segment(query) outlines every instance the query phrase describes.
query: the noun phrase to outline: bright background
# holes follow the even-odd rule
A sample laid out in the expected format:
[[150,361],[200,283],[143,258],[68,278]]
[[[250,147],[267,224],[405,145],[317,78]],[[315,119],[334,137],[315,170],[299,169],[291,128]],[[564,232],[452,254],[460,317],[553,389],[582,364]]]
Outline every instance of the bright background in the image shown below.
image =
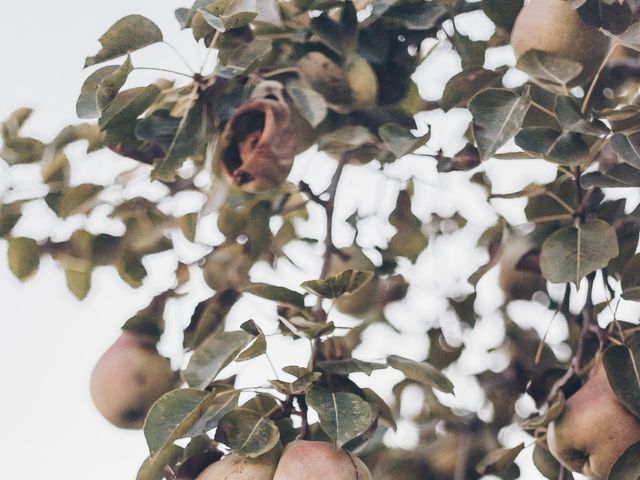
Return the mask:
[[[0,402],[0,446],[3,478],[64,478],[68,480],[107,480],[132,478],[148,452],[142,433],[114,429],[94,410],[87,386],[91,369],[104,350],[118,337],[121,324],[147,303],[152,296],[168,288],[175,262],[174,255],[156,255],[146,262],[150,277],[139,291],[127,287],[110,267],[95,270],[90,296],[81,304],[68,292],[62,271],[49,259],[43,259],[38,274],[22,285],[6,267],[6,243],[0,240],[0,378],[4,379]],[[411,156],[381,174],[373,166],[347,167],[336,219],[343,220],[358,207],[362,213],[380,212],[384,219],[392,209],[398,190],[411,173],[417,174],[415,213],[426,222],[433,212],[446,217],[458,210],[470,221],[465,231],[433,241],[414,268],[407,264],[401,267],[414,284],[406,300],[389,308],[388,318],[406,334],[398,334],[383,326],[372,327],[365,338],[367,345],[356,352],[359,358],[374,361],[394,352],[421,360],[427,352],[426,328],[440,320],[450,340],[464,341],[468,348],[458,367],[449,372],[456,384],[458,406],[476,410],[483,405],[482,391],[467,374],[488,368],[504,368],[504,358],[484,354],[499,342],[503,325],[497,311],[502,297],[495,284],[495,269],[481,283],[481,301],[476,305],[483,317],[474,332],[460,332],[453,319],[444,317],[443,293],[468,291],[464,280],[483,260],[482,254],[473,248],[474,237],[497,219],[492,209],[484,203],[481,187],[470,186],[463,175],[437,175],[433,159]],[[37,109],[25,132],[47,141],[66,125],[76,122],[75,101],[86,74],[81,70],[85,57],[99,50],[97,39],[118,17],[140,12],[157,23],[170,41],[194,68],[202,63],[203,49],[194,45],[190,32],[180,32],[172,10],[189,2],[144,0],[113,0],[106,2],[32,0],[27,9],[18,2],[7,2],[0,17],[0,119],[22,105]],[[555,169],[541,162],[490,162],[484,166],[498,192],[516,191],[533,181],[550,181]],[[420,129],[433,124],[431,147],[453,154],[464,145],[462,137],[469,119],[468,113],[455,110],[446,115],[434,112],[419,117]],[[460,68],[458,58],[445,46],[436,50],[419,72],[420,87],[424,97],[438,98],[447,79]],[[33,206],[13,233],[42,239],[53,230],[56,239],[63,239],[83,221],[74,217],[60,224],[42,204]],[[110,154],[98,154],[86,159],[75,146],[70,151],[76,184],[90,179],[107,185],[118,173],[133,166],[127,161],[102,163]],[[204,285],[198,285],[182,303],[170,303],[168,310],[169,329],[161,349],[178,366],[182,360],[174,342],[197,302],[210,294]],[[312,153],[298,159],[291,177],[307,181],[318,189],[327,184],[333,168],[332,162]],[[254,317],[266,332],[276,331],[270,304],[249,298],[231,315],[230,329]],[[133,55],[135,66],[154,66],[186,71],[180,59],[165,45],[155,45]],[[276,283],[285,278],[289,287],[318,273],[319,263],[305,250],[294,246],[290,252],[306,269],[303,273],[282,265]],[[271,337],[269,354],[278,368],[293,357],[302,365],[308,352],[307,344]],[[515,304],[510,311],[520,324],[544,330],[551,314],[540,305]],[[38,173],[31,165],[9,170],[0,163],[0,193],[10,185],[20,190]],[[390,230],[377,218],[364,222],[358,242],[365,247],[379,246]],[[260,359],[229,372],[241,371],[242,385],[260,385],[273,376]],[[457,27],[476,38],[488,38],[492,27],[480,13],[461,19]],[[358,379],[389,399],[394,373],[384,373]],[[391,445],[410,447],[418,434],[409,422],[402,422],[398,434],[386,437]],[[522,203],[497,201],[493,204],[515,224],[523,223]],[[486,62],[489,68],[513,61],[509,48],[492,50]],[[315,210],[306,231],[312,236],[322,236],[322,216]],[[339,247],[352,243],[352,230],[339,222],[336,235]],[[562,322],[555,322],[548,339],[556,346],[567,334]],[[158,73],[134,72],[130,84],[143,84],[158,77]],[[510,447],[523,439],[515,430],[500,439]],[[253,271],[256,279],[274,280],[268,269],[259,266]],[[210,244],[220,239],[200,231],[199,240]],[[186,245],[180,255],[197,255],[201,250]],[[526,466],[522,478],[542,478]],[[154,186],[139,187],[152,197],[158,193]],[[514,71],[508,78],[516,85],[523,76]],[[349,318],[334,317],[339,325],[349,325]],[[111,228],[94,221],[87,228]],[[421,398],[411,390],[417,411]]]

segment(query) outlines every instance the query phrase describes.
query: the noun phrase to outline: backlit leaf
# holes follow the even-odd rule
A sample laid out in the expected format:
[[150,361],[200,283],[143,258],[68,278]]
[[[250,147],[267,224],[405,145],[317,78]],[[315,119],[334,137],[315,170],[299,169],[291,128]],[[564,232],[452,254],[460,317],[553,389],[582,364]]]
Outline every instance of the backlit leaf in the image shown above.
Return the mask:
[[255,458],[268,452],[278,444],[280,437],[280,433],[276,425],[270,420],[251,410],[241,408],[228,413],[219,421],[215,436],[216,440],[226,445],[234,452],[240,455]]
[[440,371],[430,364],[426,362],[420,362],[394,355],[392,355],[387,358],[388,365],[403,372],[408,379],[418,382],[424,385],[431,386],[445,393],[454,393],[454,386],[450,380]]

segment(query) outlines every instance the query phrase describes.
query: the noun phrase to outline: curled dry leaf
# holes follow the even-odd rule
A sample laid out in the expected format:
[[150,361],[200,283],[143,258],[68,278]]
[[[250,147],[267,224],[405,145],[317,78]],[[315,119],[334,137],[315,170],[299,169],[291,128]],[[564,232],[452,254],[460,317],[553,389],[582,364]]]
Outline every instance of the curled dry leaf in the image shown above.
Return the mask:
[[246,192],[260,192],[275,188],[285,180],[291,169],[295,155],[296,140],[290,108],[284,101],[266,98],[249,101],[241,106],[233,115],[227,124],[222,135],[218,159],[222,174],[226,181]]

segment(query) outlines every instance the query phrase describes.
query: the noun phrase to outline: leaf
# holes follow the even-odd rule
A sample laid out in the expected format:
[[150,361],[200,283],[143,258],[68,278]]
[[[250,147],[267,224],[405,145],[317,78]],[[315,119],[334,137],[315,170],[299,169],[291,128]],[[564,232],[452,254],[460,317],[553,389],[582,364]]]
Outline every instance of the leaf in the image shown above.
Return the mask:
[[205,111],[203,105],[199,104],[189,110],[181,120],[175,135],[164,158],[156,164],[152,173],[152,178],[170,181],[174,180],[176,175],[177,170],[189,156],[196,153],[204,142],[206,134],[207,122],[205,116]]
[[623,345],[613,345],[607,348],[603,355],[603,363],[611,386],[619,399],[625,406],[630,411],[637,417],[640,418],[640,345],[637,341],[637,336],[636,341],[632,342],[631,346]]
[[585,119],[582,114],[579,106],[573,97],[561,95],[556,98],[555,113],[558,120],[564,131],[570,131],[592,136],[601,136],[609,133],[609,129],[599,120],[592,122]]
[[102,46],[101,50],[94,56],[85,58],[85,68],[123,55],[163,40],[162,33],[155,23],[145,17],[138,15],[129,15],[119,20],[107,30],[107,32],[101,36],[99,40]]
[[280,433],[276,425],[270,420],[251,410],[241,408],[230,412],[223,416],[218,425],[215,436],[216,440],[228,446],[234,453],[251,458],[255,458],[268,452],[274,448],[278,443],[280,438]]
[[544,414],[528,419],[523,423],[523,428],[530,430],[534,430],[539,427],[545,427],[558,418],[564,410],[565,406],[565,397],[562,391],[559,391],[556,397],[550,404],[548,408]]
[[91,287],[92,272],[91,269],[86,270],[82,270],[70,268],[66,268],[65,271],[66,282],[69,289],[74,296],[79,300],[85,299],[89,292]]
[[115,266],[120,276],[127,284],[133,288],[139,288],[142,284],[147,275],[147,271],[143,264],[140,256],[129,250],[124,250],[118,259]]
[[184,449],[175,445],[172,445],[164,451],[162,455],[155,459],[147,458],[142,465],[137,473],[136,480],[161,480],[165,479],[165,466],[174,466],[184,456]]
[[602,31],[613,39],[618,43],[624,46],[636,51],[640,51],[640,21],[631,25],[622,33],[618,35],[614,35],[607,31]]
[[337,448],[341,448],[344,444],[363,433],[369,428],[372,420],[372,411],[368,403],[355,394],[342,392],[334,393],[323,388],[314,386],[306,394],[306,403],[318,413],[321,428],[336,444]]
[[399,158],[414,152],[420,147],[426,144],[430,138],[429,134],[419,137],[415,137],[410,130],[393,123],[387,123],[378,128],[378,134],[389,151]]
[[64,190],[60,199],[57,210],[58,216],[62,218],[66,218],[72,215],[79,214],[86,214],[93,205],[96,197],[104,188],[99,185],[85,183]]
[[427,362],[419,362],[395,355],[392,355],[387,358],[388,365],[400,371],[409,379],[425,385],[433,387],[445,393],[454,393],[454,386],[450,380],[440,371]]
[[607,480],[636,480],[640,479],[640,441],[628,447],[616,461],[611,468],[610,472],[608,473]]
[[389,240],[388,250],[392,255],[406,257],[414,263],[427,246],[428,240],[426,236],[422,231],[422,222],[412,211],[412,204],[410,192],[403,190],[398,195],[395,208],[391,213],[389,217],[389,223],[397,229],[397,233]]
[[621,284],[622,288],[622,296],[625,300],[636,301],[640,301],[640,254],[635,255],[626,263],[622,272]]
[[125,62],[110,75],[106,77],[100,82],[96,91],[96,100],[97,108],[101,111],[105,109],[117,95],[120,90],[125,84],[129,74],[133,71],[133,67],[130,55],[127,55]]
[[226,413],[237,406],[237,401],[240,393],[230,387],[226,387],[211,393],[193,389],[177,389],[166,394],[154,403],[147,416],[144,426],[144,434],[153,460],[161,458],[173,447],[173,443],[178,439],[195,437],[215,428],[220,418]]
[[81,91],[76,103],[76,113],[79,118],[86,119],[96,118],[100,115],[101,109],[98,105],[97,96],[97,92],[102,81],[114,75],[121,67],[113,65],[100,68],[91,73],[84,82],[81,88]]
[[299,112],[310,125],[314,128],[318,126],[327,116],[328,112],[328,107],[325,98],[319,93],[312,89],[308,88],[299,87],[291,82],[287,85],[286,90]]
[[494,88],[490,88],[479,93],[472,99],[469,105],[469,109],[473,117],[473,134],[483,160],[488,160],[495,154],[497,150],[516,134],[521,126],[531,102],[527,88],[522,96],[511,90]]
[[286,395],[301,395],[306,393],[313,385],[316,382],[322,377],[322,374],[318,372],[309,372],[293,382],[287,382],[276,380],[270,380],[269,383],[279,392]]
[[254,338],[254,336],[243,331],[235,331],[231,332],[225,332],[215,333],[208,337],[199,347],[195,349],[182,375],[189,386],[196,388],[205,388],[216,378],[220,371],[230,363]]
[[363,388],[362,391],[365,399],[373,408],[378,410],[377,414],[378,414],[380,418],[387,426],[395,431],[397,430],[397,425],[392,411],[388,404],[374,391],[369,388]]
[[8,203],[0,204],[0,237],[3,237],[11,232],[22,216],[22,202],[16,202],[12,203]]
[[610,260],[618,256],[618,244],[615,229],[601,219],[592,219],[583,224],[565,227],[555,232],[544,241],[540,257],[540,264],[543,276],[552,283],[561,283],[574,282],[577,287],[583,277],[601,268],[606,267]]
[[618,188],[627,188],[640,187],[640,170],[637,169],[626,163],[622,163],[611,166],[606,172],[595,171],[586,174],[581,177],[581,183],[583,187]]
[[322,370],[328,373],[342,375],[347,375],[353,373],[364,373],[367,375],[371,375],[376,370],[387,368],[389,366],[383,363],[371,362],[364,361],[354,358],[349,358],[351,359],[321,361],[317,362],[317,367]]
[[589,153],[589,148],[579,134],[574,132],[560,132],[552,128],[544,127],[528,127],[522,129],[516,136],[515,142],[519,147],[528,152],[542,156],[545,159],[561,165],[573,165],[584,159]]
[[4,159],[9,165],[24,164],[37,162],[42,159],[45,149],[45,145],[40,141],[33,138],[25,137],[16,137],[4,139],[0,152],[0,158]]
[[[534,447],[533,456],[533,462],[540,473],[549,480],[557,480],[563,467],[551,454],[548,450],[539,444],[537,442]],[[573,480],[573,477],[569,473],[567,480]]]
[[19,280],[24,281],[36,272],[39,266],[40,261],[38,244],[34,239],[23,237],[16,237],[8,239],[8,264],[11,271]]
[[626,163],[636,168],[640,169],[640,132],[630,133],[632,134],[617,133],[612,136],[610,140],[610,145],[614,150],[622,159]]
[[568,84],[578,76],[582,72],[583,67],[579,62],[548,52],[537,50],[530,50],[519,58],[516,68],[526,73],[539,82],[548,84],[566,89]]
[[480,69],[473,69],[471,70],[465,70],[453,76],[448,82],[444,90],[440,103],[441,108],[446,111],[456,107],[466,107],[470,99],[482,90],[499,84],[501,76],[498,72],[490,70]]
[[317,280],[307,281],[301,284],[302,288],[312,294],[325,298],[337,298],[346,294],[351,294],[355,292],[371,280],[374,276],[374,272],[369,271],[347,270],[336,275],[330,276],[323,280]]
[[304,295],[284,287],[277,286],[264,283],[253,283],[246,286],[242,289],[242,293],[249,293],[281,304],[288,305],[298,308],[304,308]]
[[257,12],[240,12],[228,15],[214,15],[205,9],[201,9],[197,10],[202,14],[203,19],[212,27],[216,30],[222,32],[243,27],[248,25],[258,16]]
[[476,467],[477,471],[482,475],[487,475],[496,474],[500,472],[513,464],[520,453],[525,447],[524,443],[522,443],[517,446],[512,448],[502,448],[492,451],[484,457]]
[[254,320],[248,320],[241,325],[241,329],[255,337],[255,339],[250,346],[239,354],[236,360],[240,362],[252,359],[266,353],[267,347],[266,338],[261,328],[256,323]]
[[104,111],[99,119],[98,123],[101,129],[104,130],[116,127],[124,123],[132,121],[138,118],[156,99],[160,94],[160,88],[156,85],[150,85],[146,87],[137,87],[120,92]]

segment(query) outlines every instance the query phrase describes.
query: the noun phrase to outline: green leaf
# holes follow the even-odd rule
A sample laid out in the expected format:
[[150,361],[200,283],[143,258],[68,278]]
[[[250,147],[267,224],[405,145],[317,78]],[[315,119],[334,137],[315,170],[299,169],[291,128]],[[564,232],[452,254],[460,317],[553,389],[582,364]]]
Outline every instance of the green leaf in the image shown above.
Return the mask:
[[147,110],[160,94],[160,88],[156,85],[150,85],[146,87],[137,87],[120,92],[104,111],[98,121],[99,125],[102,130],[111,129],[136,119]]
[[30,238],[20,237],[17,237],[8,239],[8,264],[11,271],[19,280],[24,281],[36,272],[39,266],[40,261],[38,243],[34,240]]
[[0,237],[3,237],[10,233],[22,216],[22,202],[9,203],[0,204]]
[[277,286],[264,283],[253,283],[246,286],[242,289],[242,293],[249,293],[281,304],[288,305],[298,308],[304,308],[304,295],[284,287]]
[[110,75],[106,77],[100,82],[96,91],[96,101],[97,107],[101,112],[106,108],[117,95],[120,90],[125,84],[129,74],[133,71],[133,67],[130,55],[127,55],[125,62]]
[[218,425],[215,436],[216,440],[228,446],[234,453],[251,458],[255,458],[268,452],[274,448],[278,443],[280,438],[280,433],[276,425],[270,420],[251,410],[241,408],[230,412],[223,416]]
[[520,453],[525,447],[524,443],[522,443],[517,446],[512,448],[502,448],[492,451],[484,457],[476,467],[477,471],[482,475],[489,475],[496,474],[507,468],[513,464]]
[[528,152],[539,155],[545,159],[561,165],[574,165],[584,159],[589,153],[589,148],[579,134],[574,132],[560,132],[552,128],[544,127],[528,127],[520,130],[516,136],[515,142],[519,147]]
[[581,183],[583,187],[618,188],[627,188],[640,187],[640,170],[637,169],[626,163],[622,163],[611,166],[606,172],[595,171],[586,174],[581,177]]
[[82,86],[81,91],[76,103],[76,113],[79,118],[86,119],[90,119],[99,117],[101,110],[98,105],[97,97],[97,93],[103,80],[109,78],[122,68],[114,65],[99,68],[87,77]]
[[635,255],[626,263],[622,272],[621,284],[622,288],[622,296],[625,300],[636,301],[640,301],[640,254]]
[[491,88],[478,93],[470,102],[469,109],[473,116],[473,134],[483,160],[489,160],[495,153],[501,147],[519,131],[531,102],[527,88],[521,96],[512,90]]
[[306,394],[306,403],[318,413],[321,428],[334,442],[339,449],[349,441],[363,433],[369,428],[372,420],[372,411],[368,403],[355,394],[342,392],[334,393],[323,388],[314,386]]
[[199,418],[195,419],[188,430],[184,433],[184,437],[192,438],[206,433],[217,427],[219,421],[226,413],[237,408],[240,395],[242,392],[231,387],[221,386],[216,386],[212,395],[205,400],[206,406]]
[[0,150],[0,158],[4,159],[9,165],[24,164],[37,162],[41,160],[45,150],[45,146],[41,141],[27,137],[16,137],[5,139]]
[[583,224],[565,227],[555,232],[543,242],[540,258],[540,264],[543,276],[552,283],[561,283],[574,282],[577,287],[583,277],[601,268],[606,267],[610,260],[618,256],[618,244],[615,229],[601,219],[592,219]]
[[490,70],[480,69],[473,69],[471,70],[465,70],[452,77],[448,82],[444,90],[440,103],[441,108],[446,111],[456,107],[466,107],[471,98],[481,91],[487,88],[496,86],[500,82],[501,76],[498,72]]
[[550,404],[548,408],[544,414],[528,419],[523,423],[523,427],[528,430],[534,430],[540,427],[545,427],[558,418],[564,410],[565,406],[565,397],[561,390]]
[[583,67],[579,62],[548,52],[537,50],[530,50],[519,58],[516,68],[524,72],[544,85],[545,84],[564,90],[568,89],[567,85],[582,72]]
[[215,379],[221,370],[234,360],[241,350],[245,348],[255,337],[252,335],[243,331],[235,331],[231,332],[225,332],[215,333],[208,337],[199,347],[195,349],[182,375],[189,386],[196,388],[205,388]]
[[[533,456],[533,461],[536,467],[543,476],[550,480],[557,480],[563,467],[551,454],[548,450],[539,444],[537,442],[534,447]],[[573,480],[572,476],[569,474],[567,480]]]
[[104,190],[102,186],[93,184],[85,183],[64,190],[60,199],[57,210],[58,216],[62,218],[66,218],[72,215],[79,214],[86,214],[94,204],[94,201],[98,194]]
[[628,447],[616,461],[611,468],[610,472],[608,473],[607,480],[636,480],[640,479],[640,441]]
[[155,23],[145,17],[138,15],[129,15],[119,20],[107,30],[107,32],[101,36],[99,40],[102,46],[101,50],[94,56],[86,58],[85,64],[85,68],[126,54],[163,40],[162,33]]
[[164,158],[156,164],[152,173],[152,178],[170,181],[175,179],[177,169],[180,167],[189,156],[195,154],[203,144],[205,139],[207,124],[204,108],[202,104],[198,104],[189,110],[181,120],[175,135]]
[[293,382],[287,382],[276,380],[270,380],[269,383],[279,392],[286,395],[301,395],[306,393],[323,375],[318,372],[309,372]]
[[445,393],[454,393],[454,386],[450,380],[440,371],[430,364],[426,362],[419,362],[395,355],[390,355],[387,360],[389,366],[401,371],[410,380],[429,386],[433,387]]
[[66,282],[69,289],[74,296],[79,300],[85,299],[89,292],[91,287],[92,273],[92,269],[84,270],[70,268],[66,268],[65,271]]
[[399,158],[411,153],[427,143],[430,137],[429,134],[419,137],[415,137],[410,130],[393,123],[388,123],[381,126],[378,130],[378,134],[389,151]]
[[592,136],[601,136],[609,133],[609,129],[599,120],[591,122],[583,117],[580,107],[573,97],[561,95],[556,98],[555,111],[556,116],[564,131],[570,131]]
[[242,330],[254,336],[255,338],[251,345],[239,354],[236,360],[240,362],[255,358],[266,353],[267,349],[266,337],[261,329],[254,320],[248,320],[241,325]]
[[628,164],[636,168],[640,168],[640,132],[636,132],[631,134],[621,133],[617,133],[612,136],[610,140],[610,145],[619,156]]
[[328,111],[328,107],[325,98],[313,89],[300,87],[292,82],[287,84],[286,90],[298,110],[305,120],[314,128],[318,126],[327,117]]
[[212,27],[216,30],[222,32],[246,26],[250,24],[257,16],[257,12],[240,12],[229,15],[214,15],[210,13],[205,9],[200,9],[198,10],[202,15],[203,19]]
[[414,263],[427,246],[428,240],[426,236],[422,231],[422,222],[412,211],[412,205],[410,193],[404,190],[399,193],[397,198],[396,207],[389,217],[389,222],[397,229],[397,233],[389,240],[388,251],[393,255],[406,257]]
[[367,375],[371,375],[376,370],[387,368],[389,366],[383,363],[371,362],[364,361],[354,358],[349,358],[351,359],[321,361],[317,362],[317,367],[322,370],[328,373],[342,375],[347,375],[353,373],[364,373]]
[[142,284],[147,275],[147,271],[142,262],[141,256],[127,249],[122,252],[115,265],[120,276],[127,284],[133,288],[139,288]]
[[301,287],[310,293],[325,298],[337,298],[343,295],[354,293],[371,280],[375,276],[374,272],[369,271],[347,270],[336,275],[330,276],[323,280],[317,280],[307,281],[301,284]]
[[181,460],[184,454],[184,449],[175,445],[171,445],[163,451],[161,455],[154,459],[150,457],[145,460],[137,473],[136,480],[162,480],[166,478],[165,466],[173,466]]
[[614,35],[607,31],[602,31],[607,35],[614,39],[618,43],[624,46],[636,51],[640,51],[640,21],[631,25],[622,33],[618,35]]
[[630,411],[637,417],[640,418],[640,344],[636,335],[635,341],[632,341],[630,346],[626,345],[613,345],[607,348],[603,356],[603,364],[606,370],[609,383],[619,399],[625,406]]

